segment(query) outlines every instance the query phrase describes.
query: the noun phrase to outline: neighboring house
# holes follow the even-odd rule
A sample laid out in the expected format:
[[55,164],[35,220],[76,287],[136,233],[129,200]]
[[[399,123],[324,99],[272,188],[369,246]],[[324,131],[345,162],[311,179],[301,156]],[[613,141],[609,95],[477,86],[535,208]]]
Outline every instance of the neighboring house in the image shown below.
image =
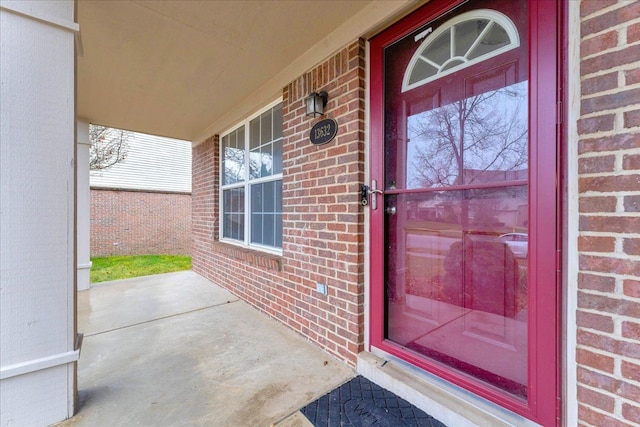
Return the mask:
[[105,170],[92,171],[90,178],[91,192],[90,252],[93,256],[158,254],[189,255],[191,248],[191,144],[185,141],[134,132],[128,140],[129,149],[126,159]]
[[[224,287],[379,384],[409,400],[449,426],[640,426],[640,2],[623,0],[537,1],[458,0],[390,1],[245,2],[99,2],[1,1],[2,133],[2,279],[2,424],[46,425],[73,414],[77,356],[75,300],[74,128],[76,119],[192,140],[193,270]],[[312,92],[328,92],[323,116],[307,117],[305,106]],[[334,139],[320,146],[310,143],[334,135]]]

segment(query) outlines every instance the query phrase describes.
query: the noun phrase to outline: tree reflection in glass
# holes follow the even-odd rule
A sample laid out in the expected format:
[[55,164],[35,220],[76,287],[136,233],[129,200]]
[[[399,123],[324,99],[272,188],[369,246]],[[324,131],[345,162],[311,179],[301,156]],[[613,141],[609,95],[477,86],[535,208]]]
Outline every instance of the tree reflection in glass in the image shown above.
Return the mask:
[[235,184],[244,181],[245,167],[244,134],[244,128],[239,128],[224,136],[221,141],[223,154],[223,185]]
[[406,181],[409,188],[426,188],[521,180],[527,178],[528,147],[527,82],[524,81],[510,86],[471,97],[408,117],[408,136]]
[[[528,83],[524,81],[500,89],[489,91],[409,116],[406,120],[406,163],[401,166],[409,193],[403,188],[386,197],[385,204],[396,207],[396,214],[387,217],[387,271],[386,282],[387,338],[417,353],[483,380],[521,398],[527,396],[527,363],[528,287],[527,270],[528,185]],[[523,251],[517,257],[506,242],[509,233],[523,236]],[[390,177],[398,169],[389,168]]]

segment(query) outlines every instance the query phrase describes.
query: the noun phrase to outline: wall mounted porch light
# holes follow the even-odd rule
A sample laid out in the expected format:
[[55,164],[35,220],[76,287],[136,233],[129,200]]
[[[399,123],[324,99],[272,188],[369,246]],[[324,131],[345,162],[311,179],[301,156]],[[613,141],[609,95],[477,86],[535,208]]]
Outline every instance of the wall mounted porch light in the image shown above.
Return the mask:
[[328,99],[328,94],[325,90],[320,92],[312,92],[306,99],[306,116],[316,117],[320,116],[324,114],[325,109]]

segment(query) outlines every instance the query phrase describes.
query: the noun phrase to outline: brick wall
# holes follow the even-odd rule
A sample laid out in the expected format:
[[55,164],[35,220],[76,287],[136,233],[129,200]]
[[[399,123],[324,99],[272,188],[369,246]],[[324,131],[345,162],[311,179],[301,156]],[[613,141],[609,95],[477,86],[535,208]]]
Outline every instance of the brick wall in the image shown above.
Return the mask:
[[[274,256],[218,242],[218,204],[219,140],[214,136],[193,149],[193,269],[226,288],[271,316],[278,319],[329,352],[353,365],[364,344],[364,284],[363,211],[359,203],[358,189],[364,178],[364,43],[358,40],[288,85],[283,92],[283,256]],[[304,98],[314,90],[326,90],[330,96],[326,116],[338,121],[338,135],[330,144],[315,146],[308,141],[309,130],[316,121],[304,116]],[[316,282],[327,284],[329,291],[327,297],[316,292]]]
[[187,194],[91,189],[90,196],[90,256],[161,254],[189,255],[191,251],[191,195]]
[[212,255],[212,243],[218,239],[219,233],[218,211],[219,207],[218,199],[219,193],[219,139],[215,135],[192,149],[192,269],[212,279],[216,270]]
[[581,2],[581,117],[578,123],[579,223],[579,258],[577,334],[578,415],[582,426],[640,426],[640,301],[640,17],[640,2],[590,0]]

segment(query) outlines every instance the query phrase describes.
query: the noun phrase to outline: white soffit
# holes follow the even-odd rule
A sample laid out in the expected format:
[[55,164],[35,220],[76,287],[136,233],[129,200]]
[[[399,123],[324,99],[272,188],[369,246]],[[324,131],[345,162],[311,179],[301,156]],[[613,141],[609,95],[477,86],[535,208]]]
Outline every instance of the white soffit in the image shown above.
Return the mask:
[[[385,2],[355,1],[99,1],[79,0],[77,4],[81,36],[82,52],[78,59],[78,116],[88,121],[114,127],[193,141],[250,95],[257,91],[305,53],[368,7],[378,15],[385,15],[412,2],[406,0]],[[278,89],[273,89],[272,97],[278,96]],[[287,82],[280,82],[279,90]]]

